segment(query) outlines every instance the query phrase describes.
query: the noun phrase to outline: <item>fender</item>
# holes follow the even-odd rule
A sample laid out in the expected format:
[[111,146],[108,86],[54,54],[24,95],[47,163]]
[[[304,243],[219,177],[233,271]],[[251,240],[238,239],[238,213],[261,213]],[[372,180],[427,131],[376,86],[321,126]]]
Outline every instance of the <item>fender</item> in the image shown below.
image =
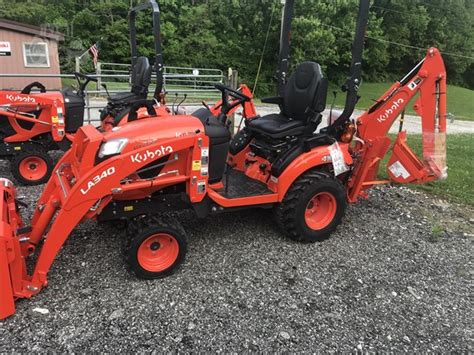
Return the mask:
[[[280,202],[283,200],[286,193],[295,180],[308,170],[316,167],[326,165],[331,162],[329,146],[319,146],[306,153],[302,154],[289,165],[281,175],[276,183],[278,194],[278,201]],[[353,165],[353,160],[349,152],[349,144],[343,143],[338,143],[342,152],[347,165]]]

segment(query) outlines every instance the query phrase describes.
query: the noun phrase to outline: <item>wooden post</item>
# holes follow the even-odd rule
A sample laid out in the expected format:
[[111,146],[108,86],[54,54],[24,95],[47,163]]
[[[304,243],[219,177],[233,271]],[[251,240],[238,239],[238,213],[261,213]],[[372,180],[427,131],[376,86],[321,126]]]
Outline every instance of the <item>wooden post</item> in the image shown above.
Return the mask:
[[75,57],[75,70],[76,72],[80,72],[80,57]]
[[102,85],[101,71],[102,73],[101,66],[101,62],[98,62],[96,67],[97,85],[97,91],[101,91],[102,88],[101,83]]

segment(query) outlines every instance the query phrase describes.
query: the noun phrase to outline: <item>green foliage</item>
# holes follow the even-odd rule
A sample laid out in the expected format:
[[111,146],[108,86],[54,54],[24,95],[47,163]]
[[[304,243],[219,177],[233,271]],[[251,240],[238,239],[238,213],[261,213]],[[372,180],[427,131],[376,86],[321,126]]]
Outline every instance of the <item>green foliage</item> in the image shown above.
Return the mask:
[[[242,81],[253,84],[262,54],[263,64],[257,95],[270,94],[274,89],[274,78],[278,55],[281,9],[280,0],[241,1],[235,0],[161,0],[163,52],[166,64],[176,66],[190,66],[226,69],[230,67],[238,70]],[[424,55],[423,51],[412,47],[426,48],[433,45],[448,53],[461,55],[444,55],[450,82],[474,89],[474,62],[469,57],[474,57],[474,0],[373,0],[364,55],[364,79],[368,81],[391,81],[407,71]],[[61,65],[66,72],[74,69],[74,57],[83,52],[96,41],[100,41],[101,49],[100,57],[103,61],[128,62],[130,55],[127,14],[130,7],[140,0],[0,0],[0,17],[11,19],[35,25],[47,25],[66,34],[66,40],[60,45]],[[358,0],[299,0],[296,5],[292,36],[292,64],[307,60],[315,60],[321,63],[332,82],[343,82],[348,69],[358,4]],[[137,20],[141,53],[152,57],[153,49],[150,16],[139,16]],[[268,44],[263,54],[263,46],[268,28],[270,30]]]

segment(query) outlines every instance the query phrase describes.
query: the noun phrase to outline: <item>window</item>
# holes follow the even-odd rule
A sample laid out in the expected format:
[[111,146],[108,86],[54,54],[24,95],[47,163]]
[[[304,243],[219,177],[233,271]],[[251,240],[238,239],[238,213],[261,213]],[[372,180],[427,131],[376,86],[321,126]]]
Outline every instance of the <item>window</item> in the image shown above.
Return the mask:
[[23,43],[23,47],[24,63],[26,67],[50,67],[48,48],[47,43],[41,42],[35,43]]

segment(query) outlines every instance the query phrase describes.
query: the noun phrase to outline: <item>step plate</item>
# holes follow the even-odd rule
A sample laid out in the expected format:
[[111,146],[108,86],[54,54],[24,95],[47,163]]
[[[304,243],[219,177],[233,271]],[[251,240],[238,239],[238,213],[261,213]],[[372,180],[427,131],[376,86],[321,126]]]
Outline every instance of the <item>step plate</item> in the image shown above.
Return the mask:
[[222,196],[228,199],[233,199],[247,197],[274,194],[270,189],[268,189],[267,185],[259,181],[252,179],[247,176],[242,172],[234,169],[228,169],[222,181],[225,187],[228,182],[228,187],[216,191]]

